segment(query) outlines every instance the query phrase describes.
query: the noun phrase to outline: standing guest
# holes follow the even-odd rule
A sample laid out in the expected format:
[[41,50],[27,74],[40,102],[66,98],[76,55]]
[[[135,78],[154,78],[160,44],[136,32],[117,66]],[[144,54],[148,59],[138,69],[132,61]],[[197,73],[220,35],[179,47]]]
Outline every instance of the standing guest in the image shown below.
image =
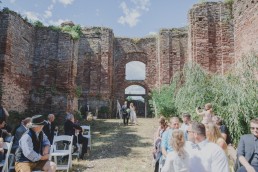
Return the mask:
[[121,109],[123,118],[123,121],[124,125],[128,125],[128,122],[130,114],[129,114],[127,105],[127,101],[125,101],[124,104]]
[[200,112],[199,113],[200,107],[196,108],[196,113],[201,116],[202,116],[203,120],[202,118],[202,123],[205,125],[209,123],[210,122],[212,122],[213,112],[212,105],[211,103],[207,103],[206,105],[205,103],[204,111]]
[[9,118],[9,114],[7,110],[2,106],[0,106],[0,119],[3,119],[5,122],[7,119],[8,116]]
[[28,130],[28,126],[31,122],[31,119],[32,118],[28,117],[23,120],[22,121],[20,125],[16,130],[15,132],[14,139],[12,147],[12,153],[15,153],[16,149],[19,147],[19,141],[23,134]]
[[172,133],[174,129],[179,129],[179,118],[177,117],[172,117],[170,120],[170,129],[167,130],[163,133],[162,138],[161,144],[162,154],[163,158],[166,158],[168,152],[174,151],[173,150],[173,149],[170,144],[171,136],[172,138]]
[[227,155],[227,145],[219,130],[219,128],[213,123],[211,122],[206,125],[206,136],[208,141],[215,143],[221,147],[225,152]]
[[47,137],[42,130],[44,125],[46,124],[46,122],[43,117],[42,115],[36,115],[31,118],[31,123],[29,126],[29,130],[26,131],[21,138],[19,142],[19,146],[15,154],[15,160],[16,158],[15,167],[15,171],[18,172],[31,172],[35,170],[40,170],[50,172],[55,172],[56,170],[56,164],[53,162],[48,160],[49,158],[49,153],[50,143]]
[[[75,146],[75,150],[78,149],[77,144],[77,139],[79,144],[82,144],[82,151],[80,157],[80,159],[84,159],[84,154],[87,153],[88,142],[88,138],[82,136],[82,128],[78,125],[74,123],[75,121],[74,116],[75,115],[67,113],[67,118],[65,122],[64,127],[65,135],[69,135],[72,136],[73,134],[73,145]],[[79,130],[79,134],[77,136],[76,131],[77,130]]]
[[55,134],[55,127],[54,123],[53,123],[55,119],[55,115],[53,114],[49,114],[48,116],[48,120],[46,125],[44,125],[43,130],[46,135],[47,136],[49,140],[51,145],[52,145],[54,136]]
[[158,172],[159,168],[159,160],[162,154],[161,149],[161,141],[163,133],[165,132],[168,127],[167,121],[166,121],[165,117],[161,116],[159,119],[159,125],[160,125],[157,130],[157,131],[154,135],[154,142],[153,155],[155,162],[155,167],[154,172]]
[[181,130],[176,129],[176,130],[173,131],[171,140],[171,146],[173,147],[174,151],[168,153],[166,159],[165,164],[162,169],[161,172],[189,172],[189,155],[184,148],[185,142],[184,136],[184,132]]
[[205,125],[201,123],[197,122],[192,122],[188,129],[188,140],[195,144],[192,145],[189,150],[187,150],[190,156],[189,162],[190,172],[229,172],[229,168],[228,161],[227,157],[224,151],[217,144],[210,142],[206,140],[206,136]]
[[222,123],[222,119],[218,116],[214,116],[212,119],[212,120],[220,130],[222,136],[228,145],[232,143],[230,135],[227,127],[223,124]]
[[241,136],[238,146],[237,150],[237,156],[240,163],[238,167],[237,172],[257,172],[258,170],[258,118],[257,118],[250,120],[250,124],[251,134],[248,134]]
[[190,124],[191,120],[191,115],[188,113],[183,113],[182,116],[182,120],[183,122],[180,128],[184,133],[186,141],[187,139],[188,141],[187,134],[187,130]]
[[[6,141],[7,141],[8,136],[11,136],[11,134],[4,128],[6,124],[4,119],[2,118],[0,118],[0,134],[1,142],[2,143]],[[4,156],[4,150],[2,146],[4,145],[2,144],[1,144],[0,151],[0,162],[3,160]]]

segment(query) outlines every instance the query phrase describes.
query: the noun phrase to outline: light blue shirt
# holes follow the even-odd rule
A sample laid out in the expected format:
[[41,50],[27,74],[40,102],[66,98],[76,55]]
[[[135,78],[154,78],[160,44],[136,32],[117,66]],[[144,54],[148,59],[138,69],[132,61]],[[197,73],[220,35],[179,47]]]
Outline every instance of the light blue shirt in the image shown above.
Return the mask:
[[[32,139],[29,135],[30,134],[24,134],[21,138],[19,142],[19,146],[21,147],[22,151],[22,152],[26,158],[28,158],[30,161],[35,162],[40,160],[42,156],[33,150],[33,146]],[[41,146],[45,147],[46,146],[50,146],[50,143],[46,135],[43,132],[43,145]],[[38,134],[36,134],[37,136],[38,138]]]
[[184,133],[184,136],[185,140],[188,140],[188,136],[187,131],[189,127],[189,125],[188,125],[184,123],[183,123],[180,128],[180,131],[181,129]]
[[161,148],[163,148],[168,152],[166,153],[173,151],[173,149],[170,144],[170,142],[172,135],[173,129],[169,129],[162,134]]

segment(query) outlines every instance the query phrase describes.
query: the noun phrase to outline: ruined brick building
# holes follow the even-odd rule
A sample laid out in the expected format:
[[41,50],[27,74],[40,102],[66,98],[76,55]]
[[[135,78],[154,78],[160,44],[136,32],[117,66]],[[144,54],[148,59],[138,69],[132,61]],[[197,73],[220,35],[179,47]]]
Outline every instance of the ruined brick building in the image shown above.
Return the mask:
[[[58,113],[76,109],[80,106],[84,107],[88,104],[92,110],[106,105],[112,112],[116,106],[116,100],[123,102],[126,88],[131,85],[138,85],[144,87],[146,91],[146,101],[148,93],[164,84],[169,84],[174,74],[182,69],[186,61],[194,61],[200,64],[209,71],[223,73],[243,54],[253,51],[258,51],[258,0],[235,0],[232,7],[221,2],[208,2],[194,5],[189,11],[188,16],[189,24],[187,28],[171,29],[161,29],[156,37],[142,38],[136,39],[115,37],[112,29],[100,27],[83,28],[83,34],[79,40],[73,40],[69,34],[45,28],[35,27],[14,13],[0,13],[0,100],[7,109],[22,112],[28,110],[35,112],[47,113],[51,112]],[[125,65],[132,61],[138,61],[146,64],[146,80],[125,80]],[[171,20],[174,16],[168,16],[167,21]]]

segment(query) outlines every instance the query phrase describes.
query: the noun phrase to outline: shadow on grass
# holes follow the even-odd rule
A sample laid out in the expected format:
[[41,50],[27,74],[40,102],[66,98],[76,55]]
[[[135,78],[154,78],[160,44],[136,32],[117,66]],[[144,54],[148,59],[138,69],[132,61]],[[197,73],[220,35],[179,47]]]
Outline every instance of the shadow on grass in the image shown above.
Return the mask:
[[129,126],[124,126],[118,119],[117,122],[116,122],[109,120],[97,120],[89,123],[88,125],[91,125],[92,139],[93,148],[90,153],[90,157],[87,157],[88,160],[92,160],[106,158],[114,158],[122,156],[125,157],[129,155],[132,151],[133,146],[134,147],[146,147],[151,145],[152,144],[145,141],[146,138],[138,136],[136,132],[136,128],[133,126],[129,124]]

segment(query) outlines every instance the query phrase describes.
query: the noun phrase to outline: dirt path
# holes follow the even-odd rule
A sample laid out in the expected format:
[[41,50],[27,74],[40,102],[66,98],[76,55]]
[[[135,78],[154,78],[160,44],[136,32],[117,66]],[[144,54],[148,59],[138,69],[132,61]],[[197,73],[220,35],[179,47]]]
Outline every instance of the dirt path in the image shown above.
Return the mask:
[[151,154],[153,138],[153,134],[157,125],[157,119],[149,119],[139,118],[139,125],[133,126],[135,125],[124,126],[120,120],[113,119],[92,121],[90,125],[92,130],[92,139],[93,147],[86,159],[82,161],[73,160],[73,167],[72,171],[100,172],[149,172],[153,171],[152,164],[152,158]]

